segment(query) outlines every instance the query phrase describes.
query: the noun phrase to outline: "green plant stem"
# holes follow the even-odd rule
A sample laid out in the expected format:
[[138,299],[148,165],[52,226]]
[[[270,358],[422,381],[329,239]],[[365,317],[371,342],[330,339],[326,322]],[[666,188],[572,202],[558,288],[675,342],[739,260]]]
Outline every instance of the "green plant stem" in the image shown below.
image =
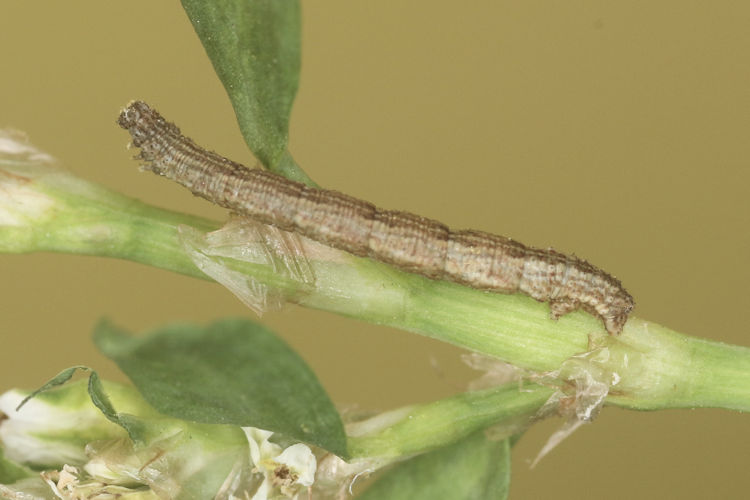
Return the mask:
[[[33,183],[38,194],[55,202],[47,214],[26,225],[0,226],[0,253],[55,252],[121,258],[204,279],[211,279],[197,268],[186,253],[179,251],[178,226],[187,225],[201,231],[210,231],[220,227],[220,223],[198,217],[157,208],[77,178],[64,171],[46,167],[14,169],[14,173],[23,176]],[[3,183],[3,172],[0,170],[0,188]]]
[[452,443],[490,425],[495,425],[493,437],[503,439],[521,431],[532,422],[539,409],[553,393],[553,389],[532,384],[520,388],[517,382],[507,385],[481,391],[465,393],[431,403],[409,407],[382,414],[374,419],[356,425],[356,431],[350,430],[348,439],[350,455],[354,458],[361,457],[395,458],[417,454]]
[[[556,322],[549,319],[549,307],[522,295],[493,294],[397,271],[385,265],[333,250],[311,251],[309,259],[315,275],[314,283],[302,283],[276,273],[274,266],[224,258],[223,264],[274,288],[298,304],[415,332],[501,359],[532,372],[546,372],[559,369],[571,357],[595,349],[604,352],[606,360],[577,360],[599,379],[613,381],[608,403],[627,408],[648,409],[711,406],[745,411],[750,410],[750,349],[686,336],[632,316],[620,337],[608,336],[597,319],[582,312],[570,313]],[[52,251],[122,258],[209,280],[188,256],[180,240],[178,227],[182,224],[202,233],[220,227],[218,223],[149,206],[52,169],[43,173],[26,172],[26,187],[51,200],[52,207],[23,226],[0,226],[0,252]],[[14,205],[11,193],[3,203]]]

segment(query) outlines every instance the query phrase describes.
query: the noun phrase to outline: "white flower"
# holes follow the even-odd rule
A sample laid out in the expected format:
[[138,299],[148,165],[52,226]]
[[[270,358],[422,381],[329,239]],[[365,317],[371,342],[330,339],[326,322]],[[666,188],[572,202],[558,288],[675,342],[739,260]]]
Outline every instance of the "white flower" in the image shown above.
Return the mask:
[[312,486],[317,466],[317,460],[309,447],[301,443],[294,444],[285,449],[269,440],[273,433],[260,429],[249,427],[243,429],[247,437],[250,449],[250,456],[256,471],[264,474],[264,480],[255,493],[251,500],[265,500],[282,497],[293,498],[304,488]]
[[98,409],[92,405],[87,394],[80,385],[72,384],[50,396],[48,392],[30,400],[17,412],[16,408],[29,393],[16,390],[8,391],[0,396],[0,412],[8,417],[0,423],[0,440],[6,457],[19,463],[37,466],[58,466],[62,464],[80,465],[86,462],[85,446],[88,442],[99,439],[121,436],[125,434],[121,428],[108,421]]

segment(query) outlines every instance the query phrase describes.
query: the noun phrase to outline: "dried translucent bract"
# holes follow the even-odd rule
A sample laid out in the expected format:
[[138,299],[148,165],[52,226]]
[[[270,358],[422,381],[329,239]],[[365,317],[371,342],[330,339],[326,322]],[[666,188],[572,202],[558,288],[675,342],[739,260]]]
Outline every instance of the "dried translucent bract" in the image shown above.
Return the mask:
[[236,261],[265,266],[275,274],[296,284],[299,289],[303,289],[315,281],[313,270],[305,254],[303,245],[297,235],[241,217],[234,217],[221,229],[205,234],[187,226],[179,227],[181,241],[188,254],[199,269],[226,287],[251,309],[259,315],[282,306],[285,293],[245,273],[232,269],[231,262]]

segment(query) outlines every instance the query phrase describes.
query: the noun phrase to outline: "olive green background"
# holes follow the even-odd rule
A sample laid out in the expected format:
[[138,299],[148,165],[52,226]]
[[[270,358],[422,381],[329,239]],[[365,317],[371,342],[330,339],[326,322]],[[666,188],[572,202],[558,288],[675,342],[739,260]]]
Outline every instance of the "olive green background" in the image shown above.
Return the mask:
[[[460,228],[470,227],[508,235],[526,243],[576,253],[619,277],[636,299],[636,314],[693,335],[750,346],[748,327],[750,139],[750,7],[747,2],[535,2],[359,2],[339,0],[303,4],[303,67],[300,90],[293,112],[290,149],[316,182],[387,207],[412,211]],[[224,212],[155,176],[139,173],[125,146],[129,137],[113,123],[119,111],[130,99],[145,99],[202,144],[239,161],[255,164],[240,136],[230,104],[178,1],[3,2],[0,18],[0,126],[20,129],[77,175],[162,206],[222,219]],[[177,319],[205,322],[228,315],[253,315],[219,286],[126,262],[69,255],[0,255],[0,388],[35,387],[64,367],[85,363],[111,378],[123,378],[92,346],[88,333],[102,315],[136,331]],[[531,471],[528,464],[561,421],[548,421],[532,428],[514,450],[513,498],[738,498],[750,488],[750,416],[717,409],[642,413],[606,408],[594,424],[581,428]],[[447,396],[461,390],[474,374],[459,361],[460,350],[414,335],[291,306],[262,318],[310,362],[337,403],[383,409]]]

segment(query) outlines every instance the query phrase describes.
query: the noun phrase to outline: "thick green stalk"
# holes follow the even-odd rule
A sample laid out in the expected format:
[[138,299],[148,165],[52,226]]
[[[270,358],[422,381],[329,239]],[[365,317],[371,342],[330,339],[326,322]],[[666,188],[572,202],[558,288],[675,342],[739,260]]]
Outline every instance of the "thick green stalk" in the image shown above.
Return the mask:
[[[201,218],[154,207],[77,178],[60,169],[44,166],[3,165],[0,161],[0,253],[22,253],[46,251],[122,258],[205,279],[210,279],[197,268],[185,253],[179,250],[178,227],[183,224],[205,232],[218,228],[221,224]],[[30,204],[39,209],[30,214],[22,211]]]
[[[633,409],[647,409],[713,406],[739,410],[750,410],[750,349],[685,336],[632,316],[620,337],[608,336],[596,318],[577,311],[555,322],[549,319],[549,307],[524,296],[489,293],[405,273],[307,241],[304,248],[316,279],[309,283],[277,272],[277,266],[257,259],[213,257],[224,268],[241,273],[282,293],[288,300],[311,307],[412,331],[504,360],[534,373],[560,369],[572,356],[594,350],[598,357],[574,358],[574,365],[610,385],[609,403]],[[209,279],[192,261],[180,237],[180,225],[200,233],[218,228],[218,223],[153,207],[106,190],[49,167],[8,168],[0,173],[0,252],[53,251],[123,258],[205,279]],[[255,248],[259,254],[268,249]]]
[[522,431],[530,424],[541,407],[553,393],[553,389],[532,384],[520,387],[518,383],[511,384],[481,391],[465,393],[427,404],[408,407],[379,415],[374,418],[354,425],[347,429],[350,455],[354,458],[365,457],[396,458],[420,453],[449,444],[491,425],[496,425],[493,434],[498,439],[503,439]]

